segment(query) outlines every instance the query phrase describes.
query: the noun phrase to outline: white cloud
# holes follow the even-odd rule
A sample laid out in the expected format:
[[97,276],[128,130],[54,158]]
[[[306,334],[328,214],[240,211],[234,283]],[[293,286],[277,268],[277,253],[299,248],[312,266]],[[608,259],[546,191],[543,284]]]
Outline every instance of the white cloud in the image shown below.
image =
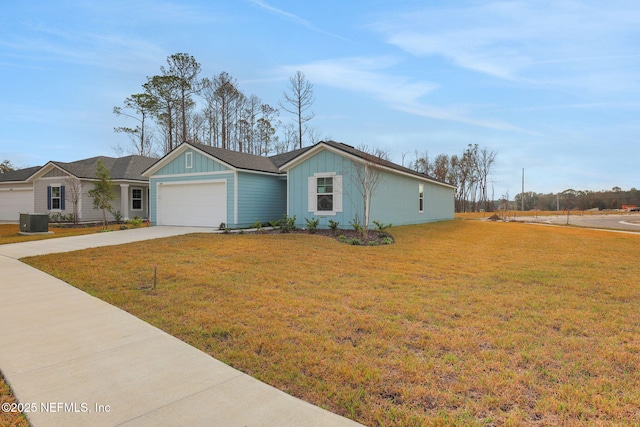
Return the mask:
[[368,95],[384,103],[390,108],[414,115],[429,118],[458,122],[486,128],[524,132],[524,130],[508,123],[495,120],[486,120],[473,117],[469,111],[469,107],[451,107],[445,108],[433,106],[424,102],[423,98],[439,87],[435,83],[423,81],[414,81],[406,77],[390,74],[385,70],[397,64],[398,60],[391,57],[355,57],[320,61],[304,64],[285,66],[281,68],[280,72],[290,76],[298,70],[303,71],[309,80],[314,83]]
[[297,15],[275,7],[269,4],[263,0],[248,0],[253,4],[273,14],[281,17],[284,19],[311,30],[320,33],[333,37],[341,39],[345,39],[338,35],[331,33],[325,31],[317,27],[310,21]]
[[[586,84],[589,88],[594,85],[579,81],[583,74],[596,73],[600,81],[599,86],[607,86],[608,71],[599,58],[615,57],[630,69],[636,70],[638,65],[636,57],[640,19],[640,3],[620,1],[604,2],[559,0],[548,2],[538,1],[472,2],[470,7],[426,8],[408,13],[397,13],[378,18],[371,27],[385,36],[387,42],[417,57],[438,56],[447,58],[457,66],[503,79],[517,81],[534,81],[539,83]],[[556,76],[555,82],[544,74]],[[595,64],[597,71],[592,72]]]

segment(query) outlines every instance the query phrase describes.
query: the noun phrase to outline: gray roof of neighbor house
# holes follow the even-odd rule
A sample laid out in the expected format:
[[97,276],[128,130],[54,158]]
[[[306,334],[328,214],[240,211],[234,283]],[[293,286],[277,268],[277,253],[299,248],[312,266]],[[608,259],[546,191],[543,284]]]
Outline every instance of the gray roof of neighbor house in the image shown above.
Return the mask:
[[9,171],[4,173],[0,173],[0,182],[6,182],[25,181],[32,175],[38,171],[42,166],[35,166],[37,167],[32,167],[11,171]]
[[[109,169],[111,180],[125,180],[148,181],[148,178],[141,176],[142,172],[155,163],[157,159],[136,155],[124,156],[126,157],[116,158],[101,156],[80,160],[73,162],[66,162],[52,161],[46,164],[52,164],[69,173],[78,178],[85,179],[96,179],[97,164],[99,160]],[[36,166],[8,172],[0,174],[0,183],[5,182],[25,182],[32,176],[42,169],[42,166]]]
[[96,173],[98,161],[101,161],[110,172],[110,178],[113,180],[129,180],[148,181],[148,178],[142,177],[141,173],[154,163],[158,159],[135,155],[131,155],[119,158],[113,158],[104,156],[100,156],[68,163],[63,162],[53,161],[51,163],[79,178],[90,179],[96,178]]

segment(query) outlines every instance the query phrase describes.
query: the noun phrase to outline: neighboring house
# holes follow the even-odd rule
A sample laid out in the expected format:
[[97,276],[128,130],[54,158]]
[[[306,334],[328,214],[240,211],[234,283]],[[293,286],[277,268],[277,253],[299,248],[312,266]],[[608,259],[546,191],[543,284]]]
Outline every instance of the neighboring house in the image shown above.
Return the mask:
[[364,200],[359,189],[358,168],[373,167],[380,173],[379,183],[371,198],[371,220],[400,225],[452,219],[454,214],[454,186],[387,161],[376,158],[345,144],[328,141],[294,151],[269,157],[256,156],[198,144],[184,143],[141,174],[149,179],[150,197],[150,220],[153,225],[175,225],[240,228],[280,219],[285,215],[296,216],[296,226],[303,228],[306,224],[305,219],[319,218],[321,228],[327,228],[329,219],[339,222],[342,227],[350,227],[348,223],[356,218],[363,220]]
[[[136,217],[144,218],[148,217],[148,179],[140,174],[158,159],[132,155],[120,158],[115,158],[100,156],[68,163],[52,161],[41,167],[36,167],[10,172],[0,175],[0,220],[18,221],[20,213],[43,213],[67,215],[74,213],[73,199],[77,199],[78,221],[96,221],[102,219],[102,211],[93,208],[93,202],[88,192],[94,188],[93,183],[96,179],[97,162],[101,161],[110,172],[110,176],[114,184],[115,200],[111,203],[114,211],[119,211],[124,219]],[[112,213],[107,213],[107,220],[114,220]],[[73,196],[77,191],[78,197]]]
[[19,213],[34,213],[34,200],[33,183],[27,179],[41,168],[38,166],[7,172],[0,174],[0,220],[7,221],[19,221]]

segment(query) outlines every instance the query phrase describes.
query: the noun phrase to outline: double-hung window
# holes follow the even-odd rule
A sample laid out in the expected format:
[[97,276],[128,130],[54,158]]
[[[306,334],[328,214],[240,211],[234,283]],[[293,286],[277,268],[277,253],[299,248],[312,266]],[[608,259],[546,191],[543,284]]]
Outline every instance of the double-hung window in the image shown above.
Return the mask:
[[55,184],[47,187],[47,210],[65,210],[65,187],[59,184]]
[[132,195],[131,199],[132,203],[132,210],[142,210],[143,203],[142,196],[142,189],[138,188],[133,188],[132,191]]
[[424,184],[419,183],[418,194],[418,212],[423,214],[424,210]]
[[308,178],[308,211],[316,215],[336,215],[337,212],[342,212],[342,176],[332,172],[316,173]]
[[58,186],[52,186],[51,189],[51,209],[61,209],[61,188]]
[[316,211],[333,211],[333,177],[318,177],[317,180],[317,204]]

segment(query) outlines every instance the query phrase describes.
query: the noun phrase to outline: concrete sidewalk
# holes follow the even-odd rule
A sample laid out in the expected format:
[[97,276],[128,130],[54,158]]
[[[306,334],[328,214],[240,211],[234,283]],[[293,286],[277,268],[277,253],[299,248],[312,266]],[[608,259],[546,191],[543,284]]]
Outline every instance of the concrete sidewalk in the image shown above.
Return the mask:
[[355,426],[359,424],[302,401],[248,376],[129,314],[17,260],[18,257],[124,243],[206,230],[174,227],[152,227],[144,229],[56,239],[0,246],[0,369],[22,405],[28,405],[27,417],[33,426],[225,426]]

